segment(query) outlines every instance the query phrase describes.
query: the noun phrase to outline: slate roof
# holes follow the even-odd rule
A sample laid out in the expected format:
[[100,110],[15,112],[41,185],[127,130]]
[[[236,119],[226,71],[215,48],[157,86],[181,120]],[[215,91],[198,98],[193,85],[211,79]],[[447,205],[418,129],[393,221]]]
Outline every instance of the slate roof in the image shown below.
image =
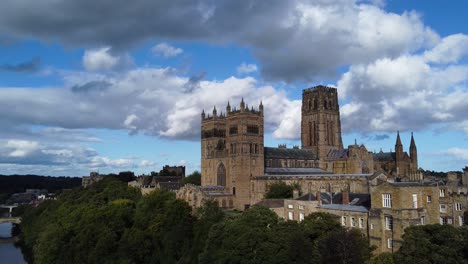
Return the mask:
[[331,149],[327,156],[328,159],[344,159],[348,158],[348,149],[333,149],[332,151]]
[[394,152],[382,152],[382,151],[378,153],[373,153],[373,157],[374,161],[395,161],[396,159],[396,153]]
[[[432,182],[433,181],[429,182],[394,182],[390,183],[391,185],[401,187],[405,187],[428,186],[434,186],[438,185],[438,183],[436,182]],[[440,185],[440,182],[439,184]]]
[[266,168],[265,169],[265,174],[268,175],[301,175],[320,174],[333,174],[330,172],[328,172],[319,168],[276,168],[268,167]]
[[[353,193],[349,193],[349,206],[355,206],[353,207],[360,206],[370,208],[370,194]],[[321,205],[342,205],[343,199],[342,193],[334,193],[332,194],[328,192],[321,192]],[[296,199],[302,201],[316,201],[317,199],[316,194],[308,193]]]
[[265,159],[273,158],[282,159],[291,159],[316,160],[317,158],[315,154],[311,151],[302,149],[297,149],[279,148],[265,147],[264,150],[264,155]]
[[268,208],[279,208],[284,207],[284,199],[265,199],[254,205],[264,206]]
[[368,212],[368,208],[362,206],[346,205],[338,204],[324,204],[320,207],[324,209],[339,210],[347,211],[362,212]]

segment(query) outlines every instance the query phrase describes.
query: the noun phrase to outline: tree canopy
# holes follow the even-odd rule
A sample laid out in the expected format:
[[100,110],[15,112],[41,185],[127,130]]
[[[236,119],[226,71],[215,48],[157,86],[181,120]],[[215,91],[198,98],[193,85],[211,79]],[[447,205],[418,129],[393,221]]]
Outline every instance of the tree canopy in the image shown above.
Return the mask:
[[[330,261],[344,263],[360,263],[368,260],[370,256],[370,248],[360,232],[344,230],[333,215],[321,213],[310,214],[302,222],[286,221],[279,217],[272,211],[264,207],[254,207],[242,213],[234,214],[225,214],[215,201],[207,201],[203,207],[193,211],[185,201],[176,199],[173,192],[157,190],[143,197],[137,189],[127,187],[125,183],[113,177],[107,177],[86,189],[79,188],[63,194],[53,201],[48,201],[35,208],[28,208],[23,213],[21,242],[26,251],[31,251],[34,263],[165,263],[327,263]],[[338,247],[334,245],[343,239],[351,241]]]

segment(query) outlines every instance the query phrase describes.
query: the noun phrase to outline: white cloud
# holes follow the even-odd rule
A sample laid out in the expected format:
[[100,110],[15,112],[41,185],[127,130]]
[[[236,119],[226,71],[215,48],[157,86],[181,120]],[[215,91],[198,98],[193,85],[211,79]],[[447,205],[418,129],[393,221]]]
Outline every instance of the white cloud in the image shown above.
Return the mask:
[[[466,85],[468,78],[468,64],[448,63],[461,60],[467,53],[454,51],[461,48],[458,41],[452,41],[452,35],[441,41],[438,45],[420,55],[403,55],[396,58],[382,58],[368,64],[353,65],[341,78],[338,82],[340,97],[347,100],[346,104],[342,106],[342,126],[345,131],[357,131],[361,132],[407,130],[414,130],[426,128],[438,123],[448,125],[468,132],[467,122],[468,118],[464,113],[468,112],[468,106],[463,102],[468,100],[468,91]],[[453,43],[451,53],[447,55],[448,43]],[[437,61],[443,64],[433,64]],[[441,58],[448,58],[442,61]]]
[[139,164],[140,167],[148,167],[157,165],[157,162],[156,162],[149,160],[141,160]]
[[243,63],[237,67],[237,72],[240,74],[247,74],[249,73],[256,72],[258,69],[256,64],[249,64]]
[[160,43],[156,45],[151,49],[154,54],[158,56],[162,56],[167,58],[172,57],[174,57],[182,53],[184,51],[180,48],[176,48],[166,43]]
[[446,154],[451,155],[454,159],[468,161],[468,149],[461,148],[455,147],[453,148],[451,148],[446,151]]
[[[125,12],[121,12],[122,7],[109,2],[103,5],[107,17],[114,18],[111,23],[104,19],[101,9],[87,8],[95,3],[90,0],[82,0],[77,3],[65,3],[59,2],[44,6],[34,1],[28,1],[29,12],[22,12],[25,4],[21,1],[9,1],[3,5],[0,11],[0,32],[7,37],[15,37],[34,38],[42,40],[55,40],[80,47],[101,44],[123,50],[152,39],[206,43],[217,45],[233,44],[249,48],[253,56],[259,61],[264,77],[276,80],[294,81],[299,80],[315,80],[335,74],[337,67],[370,62],[383,57],[395,58],[406,53],[411,53],[434,45],[438,40],[438,35],[423,23],[419,14],[413,11],[398,14],[385,11],[381,1],[340,0],[314,1],[293,0],[289,1],[249,1],[247,5],[242,1],[190,1],[182,5],[174,1],[163,0],[159,1],[142,0],[140,4]],[[173,47],[166,43],[160,43],[154,48],[159,55],[171,57],[181,53],[182,49]],[[115,58],[102,48],[100,54],[102,63],[90,68],[108,68],[115,63]],[[152,16],[140,16],[152,9]],[[69,18],[64,18],[63,14],[75,14]]]
[[5,148],[10,149],[11,151],[8,155],[11,157],[23,157],[39,149],[39,144],[38,142],[22,140],[8,140],[5,145]]
[[96,168],[105,167],[123,168],[127,168],[133,165],[134,161],[133,159],[126,159],[122,158],[118,159],[112,159],[108,157],[107,157],[96,156],[91,159],[89,166],[94,169]]
[[96,49],[86,50],[83,57],[83,65],[87,71],[93,71],[110,70],[118,65],[120,59],[118,56],[114,56],[110,54],[111,47],[104,47]]

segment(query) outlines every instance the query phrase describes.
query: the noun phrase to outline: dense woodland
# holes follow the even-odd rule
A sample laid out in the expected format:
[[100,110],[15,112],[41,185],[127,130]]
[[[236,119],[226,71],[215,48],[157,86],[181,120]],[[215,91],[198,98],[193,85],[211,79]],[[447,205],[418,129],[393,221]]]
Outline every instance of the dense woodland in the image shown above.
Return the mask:
[[[22,232],[20,242],[24,251],[30,253],[30,263],[179,263],[363,263],[370,261],[372,248],[368,246],[367,240],[358,230],[342,228],[335,216],[323,213],[315,213],[307,216],[303,222],[285,221],[277,217],[275,213],[264,207],[253,207],[245,212],[223,211],[213,202],[209,202],[194,213],[185,201],[177,200],[172,192],[159,190],[142,197],[138,189],[127,187],[126,183],[113,177],[108,177],[87,189],[78,188],[63,194],[56,200],[46,202],[36,208],[28,208],[22,212]],[[466,263],[468,250],[467,243],[467,229],[437,226],[415,227],[405,235],[405,243],[409,246],[407,250],[394,254],[384,254],[369,263],[443,263],[439,260],[447,259],[454,263]]]
[[77,187],[81,185],[81,178],[77,177],[55,177],[49,176],[27,175],[9,175],[11,176],[0,175],[0,203],[3,203],[10,195],[14,193],[23,192],[27,189],[46,189],[50,192],[59,192],[63,189],[69,189]]

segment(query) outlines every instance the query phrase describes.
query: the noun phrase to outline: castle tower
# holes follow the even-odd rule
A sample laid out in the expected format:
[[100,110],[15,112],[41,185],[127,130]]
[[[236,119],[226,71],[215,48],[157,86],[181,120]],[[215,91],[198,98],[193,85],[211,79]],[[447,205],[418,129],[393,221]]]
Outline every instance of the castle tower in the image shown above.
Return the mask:
[[417,150],[415,142],[413,135],[413,133],[412,131],[411,135],[410,152],[411,165],[411,169],[413,172],[414,174],[418,169],[418,163]]
[[240,105],[240,110],[232,109],[228,103],[226,110],[226,115],[222,115],[215,117],[209,117],[202,118],[202,156],[201,160],[202,178],[202,185],[220,185],[225,187],[225,192],[232,194],[235,198],[235,207],[242,210],[250,206],[251,191],[250,182],[251,178],[257,176],[264,174],[264,127],[263,106],[261,103],[258,111],[253,109],[249,109],[242,98]]
[[322,85],[303,90],[302,101],[301,143],[303,149],[309,149],[316,153],[320,159],[326,158],[330,150],[337,149],[343,149],[339,108],[337,90],[336,88],[326,87]]

